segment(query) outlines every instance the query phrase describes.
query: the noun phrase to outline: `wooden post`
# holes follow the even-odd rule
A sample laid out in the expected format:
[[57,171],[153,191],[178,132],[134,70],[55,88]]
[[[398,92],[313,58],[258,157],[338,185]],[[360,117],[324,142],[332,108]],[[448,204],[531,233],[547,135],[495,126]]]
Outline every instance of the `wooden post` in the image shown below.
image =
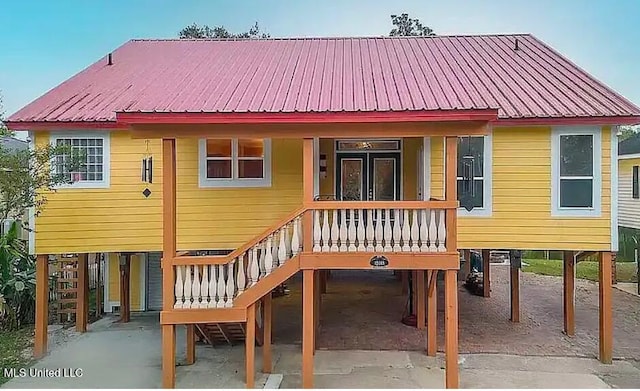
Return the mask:
[[36,287],[35,330],[34,351],[33,355],[37,359],[44,357],[47,353],[48,347],[48,341],[47,334],[49,314],[48,315],[49,291],[49,284],[48,255],[38,255],[36,262]]
[[[162,139],[162,175],[163,179],[162,188],[163,232],[163,257],[161,262],[163,278],[162,296],[163,300],[163,310],[172,310],[174,305],[174,296],[175,272],[172,263],[176,253],[176,143],[175,139]],[[175,384],[175,325],[162,325],[162,358],[163,388],[174,388]]]
[[262,300],[263,317],[262,315],[263,323],[263,338],[262,353],[263,373],[271,373],[272,369],[272,351],[271,347],[272,337],[272,294],[268,293]]
[[246,388],[254,388],[255,384],[255,351],[256,329],[256,304],[254,303],[247,308],[247,319],[246,328],[245,347],[246,355],[245,360]]
[[302,388],[313,388],[313,375],[314,321],[314,295],[315,291],[314,284],[314,270],[308,269],[303,271],[303,325],[302,348]]
[[76,331],[81,332],[87,332],[87,327],[88,298],[87,293],[88,282],[87,275],[87,253],[80,253],[77,258],[77,285],[76,290],[77,294],[76,311]]
[[458,352],[458,303],[457,280],[457,274],[456,270],[445,270],[445,339],[446,343],[445,350],[445,384],[446,388],[459,388]]
[[427,319],[427,354],[430,356],[435,356],[437,351],[437,280],[438,270],[429,270],[427,274],[429,282],[428,290]]
[[491,249],[482,249],[483,269],[483,296],[487,298],[490,297],[491,288],[490,287],[490,257]]
[[520,291],[519,274],[521,259],[521,254],[519,250],[511,250],[510,253],[510,293],[511,313],[510,320],[515,323],[518,323],[520,318],[520,294],[519,296]]
[[120,258],[120,321],[127,324],[130,320],[130,264],[131,254],[123,254]]
[[99,317],[103,314],[102,296],[102,292],[103,286],[101,286],[101,256],[100,252],[95,254],[96,270],[96,289],[95,296],[96,316]]
[[314,274],[315,281],[314,282],[314,347],[313,349],[315,354],[317,343],[318,330],[320,322],[320,316],[321,296],[321,292],[320,288],[321,288],[320,280],[321,271],[316,271]]
[[417,313],[416,311],[417,329],[424,329],[426,321],[426,301],[425,278],[425,274],[424,270],[420,270],[416,272],[417,277],[416,286],[417,290],[416,299]]
[[195,348],[195,324],[187,324],[186,327],[186,365],[190,365],[194,364],[196,359]]
[[162,325],[162,388],[175,388],[175,354],[176,348],[175,329],[176,325]]
[[563,256],[564,260],[563,265],[563,289],[564,331],[567,335],[572,336],[575,334],[575,266],[574,251],[564,251]]
[[612,310],[612,273],[611,264],[612,256],[611,252],[600,252],[599,279],[599,358],[601,362],[608,364],[612,364],[613,327]]

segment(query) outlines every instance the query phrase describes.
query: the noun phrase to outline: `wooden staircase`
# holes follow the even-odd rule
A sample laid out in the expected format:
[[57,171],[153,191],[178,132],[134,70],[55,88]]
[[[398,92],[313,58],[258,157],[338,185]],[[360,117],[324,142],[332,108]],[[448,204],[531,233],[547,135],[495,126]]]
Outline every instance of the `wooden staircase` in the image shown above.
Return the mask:
[[[201,341],[213,346],[225,345],[233,346],[239,344],[244,344],[246,333],[246,323],[238,323],[222,323],[196,324],[196,336]],[[261,347],[263,334],[258,324],[257,326],[256,339],[256,344]]]

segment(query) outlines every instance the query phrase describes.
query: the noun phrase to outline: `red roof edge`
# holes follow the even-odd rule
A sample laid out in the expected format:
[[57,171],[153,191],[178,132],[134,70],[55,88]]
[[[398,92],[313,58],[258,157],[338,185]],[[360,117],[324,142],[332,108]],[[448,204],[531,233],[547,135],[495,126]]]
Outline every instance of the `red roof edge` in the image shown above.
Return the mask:
[[556,125],[560,126],[593,125],[633,125],[640,124],[640,116],[604,116],[602,117],[570,117],[548,118],[513,118],[499,119],[492,121],[492,126],[511,126],[534,125],[540,125],[551,126]]
[[479,121],[489,121],[496,120],[498,116],[498,109],[488,109],[476,110],[463,110],[395,111],[381,112],[338,112],[304,113],[299,112],[287,113],[257,113],[253,112],[237,113],[212,113],[198,112],[168,113],[120,112],[116,113],[117,122],[124,125],[145,124],[227,124],[292,123],[359,123],[392,122]]
[[112,121],[5,121],[4,123],[10,130],[36,130],[41,129],[46,130],[50,129],[63,130],[98,129],[107,129],[122,128],[116,122]]

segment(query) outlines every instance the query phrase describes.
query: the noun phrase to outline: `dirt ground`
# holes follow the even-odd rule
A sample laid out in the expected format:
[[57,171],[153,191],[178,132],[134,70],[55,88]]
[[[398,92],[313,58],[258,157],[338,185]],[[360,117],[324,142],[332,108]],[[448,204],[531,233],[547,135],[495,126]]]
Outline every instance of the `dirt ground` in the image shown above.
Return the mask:
[[[524,355],[543,355],[596,357],[598,352],[598,288],[596,283],[578,279],[576,283],[576,337],[563,335],[562,278],[521,273],[521,322],[516,324],[510,321],[508,266],[492,265],[491,298],[472,296],[460,285],[460,353],[502,353]],[[426,345],[426,332],[400,323],[407,297],[401,294],[401,286],[390,271],[333,271],[322,302],[320,327],[317,344],[319,349],[403,350],[423,350]],[[614,329],[614,357],[640,361],[640,299],[632,295],[613,289]],[[301,344],[301,276],[297,275],[289,283],[290,295],[274,299],[274,343]],[[444,300],[441,280],[439,287],[438,336],[440,350],[444,344],[443,311]]]

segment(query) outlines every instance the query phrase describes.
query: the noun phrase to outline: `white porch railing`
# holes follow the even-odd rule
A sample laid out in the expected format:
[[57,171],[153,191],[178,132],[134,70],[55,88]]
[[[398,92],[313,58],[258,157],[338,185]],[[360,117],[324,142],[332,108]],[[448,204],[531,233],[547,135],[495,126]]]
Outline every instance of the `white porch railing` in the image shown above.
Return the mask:
[[256,243],[239,251],[229,254],[234,258],[229,262],[222,264],[197,264],[175,265],[175,285],[174,289],[175,299],[174,309],[233,308],[233,301],[246,290],[268,275],[274,270],[301,252],[302,248],[302,217],[298,215]]

